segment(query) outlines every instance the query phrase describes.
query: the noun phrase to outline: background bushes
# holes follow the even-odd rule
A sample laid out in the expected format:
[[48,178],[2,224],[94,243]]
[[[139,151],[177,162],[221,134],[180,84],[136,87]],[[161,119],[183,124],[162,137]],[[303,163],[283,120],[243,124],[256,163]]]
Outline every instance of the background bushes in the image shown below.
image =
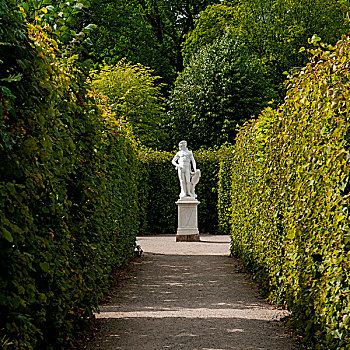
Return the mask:
[[232,253],[240,258],[256,272],[273,301],[285,303],[293,314],[306,337],[314,349],[346,349],[350,341],[349,325],[350,316],[349,264],[350,260],[349,205],[349,134],[349,77],[350,38],[343,38],[334,48],[321,44],[319,49],[309,51],[313,57],[312,61],[289,81],[288,91],[284,104],[276,110],[266,109],[258,119],[245,125],[239,133],[234,149],[234,156],[231,161],[231,179],[227,178],[221,186],[228,186],[227,179],[231,185],[231,215],[227,216],[227,208],[221,206],[219,217],[228,218],[220,224],[223,229],[231,228],[232,238]]
[[[140,155],[141,169],[139,187],[140,206],[142,213],[140,233],[145,234],[159,233],[164,234],[175,234],[177,227],[177,207],[175,203],[179,198],[180,186],[176,170],[171,163],[171,161],[177,152],[160,152],[152,150],[143,150]],[[197,164],[197,168],[201,170],[202,175],[200,181],[196,187],[196,192],[198,199],[201,203],[198,210],[199,220],[199,228],[200,232],[208,232],[212,234],[216,234],[217,220],[217,177],[219,166],[219,151],[206,150],[204,151],[194,151],[194,156]]]
[[275,94],[268,79],[264,75],[259,63],[250,57],[244,45],[233,33],[228,34],[217,40],[211,45],[205,46],[192,56],[187,65],[177,78],[174,89],[168,101],[169,110],[168,114],[171,139],[174,145],[181,138],[191,140],[192,148],[197,149],[203,147],[208,148],[222,145],[227,142],[232,142],[236,134],[237,126],[242,124],[253,115],[259,114],[262,109],[268,105],[268,101],[274,98]]
[[[5,2],[0,1],[1,16],[0,107],[0,261],[0,339],[6,340],[8,348],[21,349],[60,349],[69,347],[92,318],[92,310],[108,289],[113,269],[120,266],[133,254],[138,223],[136,168],[138,163],[134,142],[126,124],[118,120],[97,94],[86,90],[84,68],[73,54],[66,56],[60,49],[60,43],[53,39],[51,27],[43,20],[32,22],[29,17],[24,25],[24,12],[19,13],[15,2]],[[41,9],[36,15],[45,14],[48,9]]]
[[112,66],[104,65],[99,72],[92,71],[92,84],[94,88],[105,96],[107,101],[119,115],[125,117],[132,127],[133,133],[145,146],[156,148],[158,144],[165,144],[166,135],[161,127],[162,114],[164,113],[163,103],[163,99],[161,95],[161,89],[164,84],[157,83],[158,77],[152,75],[152,70],[139,64],[134,65],[124,59]]

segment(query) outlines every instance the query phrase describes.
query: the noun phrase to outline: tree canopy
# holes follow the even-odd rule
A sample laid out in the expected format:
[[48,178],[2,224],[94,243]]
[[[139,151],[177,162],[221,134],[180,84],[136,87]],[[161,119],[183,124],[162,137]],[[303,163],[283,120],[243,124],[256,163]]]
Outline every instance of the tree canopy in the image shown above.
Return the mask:
[[279,86],[278,90],[281,100],[284,96],[284,90],[281,85],[285,78],[284,72],[305,65],[308,59],[306,52],[301,53],[300,48],[309,46],[309,39],[315,35],[321,37],[323,41],[334,45],[341,35],[349,32],[350,27],[347,15],[349,8],[349,3],[345,1],[329,0],[274,0],[270,1],[260,0],[244,0],[242,1],[228,1],[207,7],[195,23],[195,29],[189,33],[183,46],[183,53],[186,61],[195,52],[203,46],[213,43],[218,36],[223,35],[229,30],[234,37],[238,37],[246,47],[250,55],[259,60],[268,78],[274,80]]
[[268,101],[274,97],[274,91],[266,80],[260,67],[249,55],[245,47],[241,42],[236,40],[229,34],[202,49],[192,56],[188,64],[178,78],[169,101],[169,124],[174,143],[181,138],[187,138],[194,147],[221,145],[226,142],[232,142],[236,133],[237,126],[242,123],[253,115],[258,113],[266,106]]
[[93,33],[92,38],[94,45],[91,49],[91,56],[94,61],[101,63],[114,64],[124,57],[135,63],[140,63],[153,69],[156,75],[162,76],[164,82],[171,86],[176,77],[176,73],[183,69],[183,61],[181,50],[185,35],[194,28],[194,21],[198,14],[210,4],[215,3],[215,0],[205,0],[201,1],[191,0],[132,0],[128,1],[122,0],[93,0],[84,20],[88,19],[97,25],[97,30]]

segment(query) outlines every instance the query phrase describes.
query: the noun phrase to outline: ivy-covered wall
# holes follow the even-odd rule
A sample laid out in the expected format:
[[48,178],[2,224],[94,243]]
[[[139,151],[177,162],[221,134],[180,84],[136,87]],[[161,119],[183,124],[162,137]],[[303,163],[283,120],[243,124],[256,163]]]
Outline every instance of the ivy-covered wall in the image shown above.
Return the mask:
[[[143,150],[140,155],[141,165],[141,170],[139,187],[140,207],[143,214],[141,221],[140,234],[175,234],[177,227],[177,207],[175,203],[179,198],[180,188],[177,172],[171,162],[177,152],[161,152],[150,150]],[[219,164],[219,151],[206,150],[193,152],[196,162],[197,168],[201,170],[201,177],[196,189],[196,193],[200,202],[198,209],[199,220],[199,228],[200,232],[208,232],[212,234],[216,234],[217,224],[217,187]]]
[[49,24],[24,20],[24,12],[20,13],[15,1],[0,2],[1,39],[0,64],[0,310],[0,346],[4,349],[67,349],[93,319],[92,311],[109,288],[113,270],[119,267],[133,255],[138,224],[137,178],[135,172],[138,167],[138,160],[133,139],[126,123],[116,119],[111,111],[95,93],[86,89],[86,76],[76,57],[61,51],[58,42],[54,41]]
[[[349,207],[350,131],[349,127],[350,95],[350,38],[343,38],[334,48],[321,44],[319,48],[310,51],[313,60],[289,81],[288,92],[284,103],[276,110],[266,109],[257,120],[247,124],[240,131],[234,147],[234,155],[230,164],[231,178],[224,178],[220,188],[231,188],[231,199],[223,198],[220,192],[219,204],[223,199],[227,206],[220,206],[219,217],[227,219],[219,223],[224,230],[230,229],[232,236],[232,253],[240,258],[255,272],[273,301],[283,303],[293,312],[293,317],[313,349],[347,349],[350,342],[350,250]],[[232,207],[229,216],[227,205]]]

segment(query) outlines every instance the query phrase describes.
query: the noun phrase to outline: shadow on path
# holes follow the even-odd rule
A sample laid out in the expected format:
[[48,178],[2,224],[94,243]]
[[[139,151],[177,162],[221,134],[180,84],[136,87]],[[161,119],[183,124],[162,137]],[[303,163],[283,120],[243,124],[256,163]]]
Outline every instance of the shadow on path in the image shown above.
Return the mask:
[[111,331],[94,349],[189,349],[216,350],[223,349],[258,350],[269,349],[273,350],[292,349],[277,331],[277,326],[273,329],[273,325],[269,325],[266,321],[231,319],[229,326],[227,320],[211,318],[209,319],[200,319],[196,318],[188,319],[178,318],[156,319],[150,318],[141,320],[129,318],[120,320],[110,320],[109,325]]
[[221,242],[208,240],[202,239],[200,239],[200,242],[204,243],[208,243],[221,244],[226,244],[227,246],[227,242]]
[[281,350],[298,348],[290,337],[282,329],[279,320],[286,315],[286,311],[276,310],[258,298],[258,293],[254,285],[241,274],[237,273],[234,259],[221,255],[168,255],[146,252],[140,262],[136,263],[135,275],[131,276],[120,284],[108,304],[100,307],[100,313],[96,315],[101,325],[101,331],[93,342],[89,344],[88,349],[200,349],[204,350],[235,349],[262,349]]

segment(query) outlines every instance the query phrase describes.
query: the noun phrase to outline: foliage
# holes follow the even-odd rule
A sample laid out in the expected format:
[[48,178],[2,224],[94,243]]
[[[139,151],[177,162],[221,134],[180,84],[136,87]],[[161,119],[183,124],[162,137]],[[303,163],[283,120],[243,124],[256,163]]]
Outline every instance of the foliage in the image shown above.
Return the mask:
[[85,17],[90,18],[97,24],[97,28],[92,35],[92,40],[94,44],[89,53],[94,62],[101,64],[107,64],[112,66],[118,63],[122,58],[126,57],[130,61],[151,67],[155,70],[155,74],[160,76],[164,79],[163,82],[168,83],[174,80],[175,72],[168,57],[174,55],[166,43],[161,46],[157,43],[157,39],[154,34],[152,27],[146,17],[144,12],[140,6],[133,1],[93,1],[91,6]]
[[195,20],[194,29],[188,33],[182,46],[182,52],[185,66],[187,65],[194,54],[202,48],[212,44],[219,38],[223,36],[228,32],[235,22],[236,11],[234,7],[224,3],[220,3],[207,6],[200,14],[199,18]]
[[[143,234],[170,234],[176,232],[177,222],[177,208],[175,203],[178,199],[180,188],[177,173],[170,162],[176,153],[155,151],[150,149],[143,149],[140,154],[140,160],[142,165],[140,169],[140,178],[142,179],[139,184],[139,200],[143,205],[141,215],[141,223],[140,232]],[[196,188],[198,199],[201,203],[198,210],[199,220],[199,228],[200,232],[209,232],[215,235],[217,224],[217,211],[216,207],[217,199],[217,177],[219,162],[219,153],[212,150],[203,150],[193,152],[197,164],[197,168],[201,170],[201,179]]]
[[210,46],[200,50],[190,61],[184,70],[179,76],[169,102],[169,126],[173,139],[173,143],[180,138],[185,138],[192,144],[194,148],[218,146],[226,142],[232,142],[236,133],[236,128],[254,114],[258,114],[273,96],[272,91],[262,72],[255,62],[250,59],[243,45],[227,35]]
[[49,10],[45,7],[33,12],[34,18],[22,8],[20,12],[15,1],[0,1],[0,29],[2,50],[0,56],[0,256],[2,263],[0,269],[0,340],[10,349],[61,349],[70,347],[82,329],[93,320],[92,310],[108,289],[112,270],[122,265],[133,253],[138,222],[136,175],[134,171],[138,165],[135,143],[126,123],[116,119],[114,114],[95,92],[86,90],[86,77],[82,72],[77,56],[62,50],[52,27],[41,16]]
[[226,227],[232,227],[232,253],[244,260],[257,274],[270,294],[270,300],[285,303],[292,312],[307,339],[315,349],[346,349],[350,341],[349,323],[350,319],[349,266],[350,261],[349,202],[349,164],[350,158],[349,131],[349,81],[350,37],[338,42],[334,48],[323,44],[309,52],[313,57],[312,61],[289,81],[285,103],[276,110],[267,108],[258,119],[245,125],[238,135],[231,167],[232,202],[231,217]]
[[169,89],[175,80],[177,72],[182,70],[182,63],[181,46],[185,35],[193,26],[193,22],[198,13],[215,0],[205,0],[200,2],[193,0],[172,0],[168,1],[160,0],[106,0],[102,1],[93,0],[90,7],[82,21],[93,19],[97,26],[97,30],[92,33],[92,38],[94,45],[91,49],[91,56],[96,62],[114,65],[124,57],[135,63],[140,63],[145,66],[151,67],[155,74],[161,76]]
[[44,22],[48,24],[52,27],[51,35],[57,40],[61,42],[69,45],[68,49],[72,52],[80,52],[84,51],[91,46],[90,33],[94,30],[96,26],[88,21],[80,23],[79,19],[84,12],[90,5],[90,0],[72,0],[68,2],[57,0],[21,0],[17,3],[23,10],[23,17],[32,23]]
[[257,0],[245,0],[241,1],[227,1],[223,3],[207,7],[195,23],[195,28],[186,38],[183,53],[187,63],[192,55],[205,45],[213,43],[216,39],[216,35],[220,36],[229,31],[243,43],[251,57],[258,60],[261,67],[265,73],[266,78],[276,86],[276,90],[280,95],[280,102],[284,96],[284,90],[282,84],[285,79],[284,72],[288,72],[295,67],[301,67],[306,64],[308,58],[305,50],[302,54],[299,51],[301,47],[309,47],[308,39],[315,35],[320,37],[326,42],[333,44],[344,34],[349,33],[350,25],[346,17],[349,10],[349,2],[333,0],[275,0],[271,1]]
[[158,76],[152,76],[152,70],[139,64],[134,65],[128,62],[123,59],[114,66],[105,66],[98,72],[94,71],[91,76],[93,87],[105,96],[107,101],[113,108],[117,114],[126,118],[132,126],[134,134],[140,139],[145,146],[156,148],[160,144],[164,143],[165,136],[160,126],[163,111],[164,111],[161,95],[161,85],[157,85]]
[[219,159],[220,159],[217,188],[218,188],[218,200],[217,204],[218,220],[217,233],[225,235],[226,234],[230,234],[231,230],[231,220],[232,200],[231,202],[232,194],[232,168],[234,153],[234,146],[230,144],[226,144],[221,147]]

